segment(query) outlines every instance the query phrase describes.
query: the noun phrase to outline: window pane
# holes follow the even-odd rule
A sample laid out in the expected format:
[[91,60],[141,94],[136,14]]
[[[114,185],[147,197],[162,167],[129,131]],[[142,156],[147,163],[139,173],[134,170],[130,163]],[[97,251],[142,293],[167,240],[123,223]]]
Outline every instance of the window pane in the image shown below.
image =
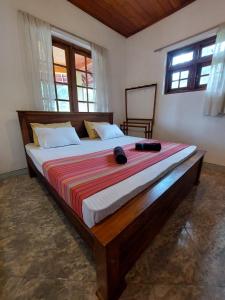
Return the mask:
[[93,72],[93,64],[92,59],[87,57],[86,59],[87,63],[87,71],[92,72]]
[[87,85],[86,78],[86,73],[84,72],[76,71],[76,77],[77,85],[81,86],[85,86]]
[[[44,109],[42,110],[47,110],[45,111],[49,110],[49,100],[43,99],[42,98],[43,103],[43,107]],[[51,108],[52,111],[57,111],[57,106],[56,101],[52,102],[51,101],[51,106],[52,110]]]
[[75,68],[81,70],[85,71],[85,56],[79,54],[75,54]]
[[57,96],[58,99],[69,100],[69,94],[68,85],[56,84]]
[[78,106],[79,112],[87,112],[88,111],[87,104],[87,103],[78,102]]
[[178,80],[179,80],[180,72],[177,72],[172,74],[172,79],[173,81]]
[[54,66],[55,78],[56,82],[68,83],[66,82],[68,82],[67,73],[67,69],[64,67],[54,65],[56,66]]
[[202,48],[201,53],[201,57],[203,57],[208,56],[213,54],[215,48],[215,44],[208,46]]
[[66,65],[66,61],[65,50],[57,47],[55,46],[53,46],[53,57],[54,63],[62,65],[66,66],[64,65]]
[[91,101],[95,101],[94,96],[94,90],[92,89],[88,89],[88,100]]
[[224,51],[225,49],[225,41],[223,41],[220,45],[219,49],[220,51]]
[[78,100],[83,101],[87,101],[87,89],[85,88],[77,87]]
[[187,87],[188,81],[186,78],[185,80],[181,80],[179,86],[180,88]]
[[184,79],[188,78],[189,74],[189,73],[188,69],[187,71],[182,71],[181,74],[180,78],[183,79]]
[[209,76],[202,76],[200,79],[200,83],[198,84],[203,85],[204,85],[208,83]]
[[205,75],[210,74],[211,66],[204,66],[206,67],[202,67],[201,70],[201,75]]
[[91,74],[87,74],[87,82],[89,87],[93,87],[93,75]]
[[173,82],[172,83],[171,88],[173,89],[178,88],[179,82],[180,81],[175,81]]
[[193,58],[193,52],[194,51],[178,55],[174,57],[173,57],[172,61],[172,65],[175,65],[187,62],[192,60]]
[[93,103],[89,103],[89,112],[95,112],[95,104]]
[[58,103],[59,111],[64,112],[70,112],[70,103],[66,101],[58,101]]

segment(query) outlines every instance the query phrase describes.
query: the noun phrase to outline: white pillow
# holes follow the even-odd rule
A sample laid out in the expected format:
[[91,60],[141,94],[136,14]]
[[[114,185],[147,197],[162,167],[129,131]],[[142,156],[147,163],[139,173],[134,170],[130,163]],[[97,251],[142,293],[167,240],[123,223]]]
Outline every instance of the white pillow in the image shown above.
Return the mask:
[[124,134],[119,128],[116,124],[110,125],[112,124],[103,125],[105,124],[100,125],[100,124],[95,126],[95,129],[101,139],[104,140],[109,139],[116,138],[124,136]]
[[75,128],[71,127],[63,127],[58,128],[36,128],[34,129],[37,136],[38,136],[38,140],[41,147],[46,148],[50,148],[64,146],[75,144],[80,144],[80,140],[76,132]]

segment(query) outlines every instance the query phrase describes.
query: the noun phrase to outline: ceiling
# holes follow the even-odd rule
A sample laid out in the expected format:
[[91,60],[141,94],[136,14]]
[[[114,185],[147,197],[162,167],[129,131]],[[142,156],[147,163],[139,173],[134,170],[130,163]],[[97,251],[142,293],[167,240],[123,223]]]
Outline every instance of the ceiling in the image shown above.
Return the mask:
[[126,37],[128,37],[166,17],[187,5],[195,1],[196,0],[67,0],[84,11],[97,19],[114,30]]

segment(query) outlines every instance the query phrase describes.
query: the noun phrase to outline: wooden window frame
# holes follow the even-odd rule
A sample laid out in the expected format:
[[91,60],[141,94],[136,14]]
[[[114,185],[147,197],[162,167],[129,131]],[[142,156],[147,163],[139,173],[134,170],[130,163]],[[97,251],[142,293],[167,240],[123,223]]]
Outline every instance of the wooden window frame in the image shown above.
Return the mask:
[[[88,94],[88,89],[93,89],[94,91],[94,87],[82,86],[83,87],[81,88],[86,88],[87,94],[87,101],[78,100],[77,87],[81,87],[81,86],[77,85],[76,71],[77,71],[75,64],[75,54],[79,54],[85,56],[85,62],[87,58],[92,58],[91,55],[91,51],[88,50],[80,47],[56,37],[52,37],[52,45],[65,50],[66,64],[66,66],[58,65],[60,64],[55,64],[53,59],[53,71],[55,87],[57,111],[59,111],[58,101],[64,101],[68,102],[68,100],[59,99],[57,96],[56,84],[66,84],[68,85],[69,95],[70,111],[73,112],[79,112],[78,106],[78,102],[80,102],[87,103],[88,113],[89,111],[89,103],[96,103],[93,101],[89,101]],[[67,83],[62,83],[56,82],[55,74],[54,69],[54,65],[56,65],[64,67],[67,69]],[[86,62],[85,64],[85,71],[83,71],[85,74],[87,80],[87,74],[92,74],[93,76],[93,72],[88,72],[87,69]]]
[[[165,94],[169,94],[189,92],[196,91],[205,90],[208,84],[200,85],[201,69],[204,65],[205,66],[211,65],[212,59],[212,55],[201,57],[201,52],[202,48],[215,44],[216,36],[214,36],[198,42],[178,49],[168,52],[167,57],[166,71],[165,86]],[[187,71],[185,70],[189,70],[188,86],[183,88],[179,88],[173,89],[171,88],[172,78],[172,74],[177,71],[178,72]],[[172,64],[173,57],[177,56],[177,55],[190,52],[193,51],[193,59],[188,62],[178,64],[174,66]]]

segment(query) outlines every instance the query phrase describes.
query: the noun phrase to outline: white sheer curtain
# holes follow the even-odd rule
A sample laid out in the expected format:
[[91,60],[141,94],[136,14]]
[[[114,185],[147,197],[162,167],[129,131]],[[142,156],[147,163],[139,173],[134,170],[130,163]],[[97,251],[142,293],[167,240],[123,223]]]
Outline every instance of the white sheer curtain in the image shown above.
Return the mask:
[[213,56],[211,68],[211,72],[210,74],[205,97],[204,114],[211,116],[219,116],[225,114],[225,23],[220,28],[217,34],[215,50]]
[[20,23],[22,27],[22,31],[24,51],[26,63],[25,68],[26,76],[29,90],[34,102],[35,108],[39,110],[54,111],[56,110],[55,94],[55,90],[53,76],[52,48],[51,29],[50,25],[28,14],[23,12],[19,12]]
[[107,59],[107,51],[106,49],[102,47],[92,43],[91,48],[93,63],[94,80],[95,98],[96,103],[95,107],[95,111],[100,112],[105,112],[109,111],[109,105],[108,84],[108,80]]

